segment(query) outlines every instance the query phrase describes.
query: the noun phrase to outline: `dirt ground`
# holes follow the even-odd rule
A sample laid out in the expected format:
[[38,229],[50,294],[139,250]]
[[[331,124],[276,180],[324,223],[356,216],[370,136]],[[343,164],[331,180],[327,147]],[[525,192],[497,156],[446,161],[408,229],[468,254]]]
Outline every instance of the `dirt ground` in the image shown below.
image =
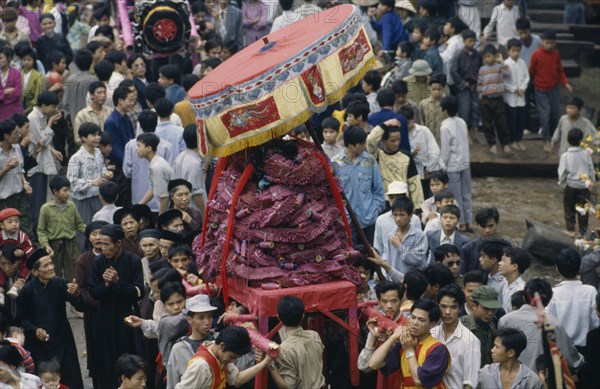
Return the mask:
[[[565,228],[562,206],[562,191],[557,183],[557,179],[527,178],[507,178],[484,177],[473,179],[472,191],[473,195],[473,215],[479,208],[494,206],[498,209],[500,216],[498,234],[515,245],[520,245],[526,233],[525,219],[538,221],[560,229]],[[553,285],[559,281],[558,276],[553,266],[546,265],[535,259],[532,265],[524,275],[525,280],[536,277],[544,277]],[[590,230],[600,226],[600,221],[590,218]]]

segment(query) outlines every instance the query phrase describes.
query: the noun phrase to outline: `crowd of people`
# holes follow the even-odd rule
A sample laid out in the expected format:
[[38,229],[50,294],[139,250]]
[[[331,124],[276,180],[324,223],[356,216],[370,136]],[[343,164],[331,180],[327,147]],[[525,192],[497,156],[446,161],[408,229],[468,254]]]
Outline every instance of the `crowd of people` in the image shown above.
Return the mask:
[[[270,384],[279,388],[350,387],[346,341],[334,328],[320,333],[302,327],[318,328],[299,297],[287,296],[277,303],[279,356],[275,358],[253,348],[248,331],[254,324],[228,325],[225,316],[249,314],[247,307],[215,296],[215,287],[205,280],[190,246],[201,232],[215,160],[198,153],[196,118],[187,94],[196,83],[238,51],[269,33],[338,3],[283,0],[275,7],[258,0],[189,0],[196,31],[184,53],[150,58],[126,50],[112,1],[1,0],[0,45],[0,388],[84,388],[80,360],[67,312],[83,318],[87,371],[94,388],[222,388],[226,385],[252,387],[252,379],[267,367]],[[567,248],[553,258],[562,281],[553,288],[544,278],[522,277],[533,261],[529,253],[501,238],[500,216],[493,206],[472,211],[470,144],[484,143],[491,155],[527,153],[523,132],[537,132],[529,110],[537,110],[546,153],[560,153],[559,183],[564,189],[565,235],[586,235],[589,220],[575,208],[589,200],[596,174],[588,147],[600,144],[595,126],[582,115],[583,99],[571,96],[561,116],[559,94],[561,85],[574,94],[561,65],[554,31],[533,35],[525,1],[497,0],[489,23],[482,29],[477,0],[437,1],[354,0],[381,67],[371,71],[337,103],[291,132],[296,141],[321,143],[358,222],[351,225],[353,242],[362,243],[363,255],[352,264],[363,281],[357,287],[358,303],[374,302],[380,315],[397,326],[396,330],[383,330],[374,316],[360,327],[360,387],[548,388],[549,362],[537,321],[542,310],[554,330],[559,351],[581,387],[590,387],[600,363],[600,310],[599,285],[585,285],[580,281],[581,255]],[[580,1],[568,1],[569,22],[579,21]]]

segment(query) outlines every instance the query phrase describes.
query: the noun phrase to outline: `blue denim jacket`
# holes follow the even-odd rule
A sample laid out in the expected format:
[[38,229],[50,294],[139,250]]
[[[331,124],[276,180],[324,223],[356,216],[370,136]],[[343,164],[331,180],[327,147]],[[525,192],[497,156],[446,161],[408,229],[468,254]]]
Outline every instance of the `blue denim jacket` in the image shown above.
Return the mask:
[[377,162],[369,153],[365,151],[357,157],[354,163],[347,157],[343,149],[339,154],[334,157],[332,161],[337,175],[340,179],[343,189],[360,223],[361,227],[365,228],[374,224],[379,214],[384,208],[385,203],[383,183]]

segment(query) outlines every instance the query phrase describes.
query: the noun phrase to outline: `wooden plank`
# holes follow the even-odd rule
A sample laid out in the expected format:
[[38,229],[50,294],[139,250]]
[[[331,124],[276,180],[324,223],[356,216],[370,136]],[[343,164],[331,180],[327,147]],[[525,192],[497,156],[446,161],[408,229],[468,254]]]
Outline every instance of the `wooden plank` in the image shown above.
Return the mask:
[[528,15],[533,22],[538,20],[543,21],[546,23],[562,23],[564,19],[564,10],[554,9],[531,9],[528,11]]
[[600,44],[600,25],[569,25],[569,30],[574,36],[575,40],[580,40],[591,41],[597,44]]
[[534,21],[533,23],[532,21],[532,31],[536,33],[540,33],[546,30],[551,29],[555,31],[557,33],[567,33],[571,31],[569,27],[571,26],[560,23],[548,23],[544,22],[544,23]]

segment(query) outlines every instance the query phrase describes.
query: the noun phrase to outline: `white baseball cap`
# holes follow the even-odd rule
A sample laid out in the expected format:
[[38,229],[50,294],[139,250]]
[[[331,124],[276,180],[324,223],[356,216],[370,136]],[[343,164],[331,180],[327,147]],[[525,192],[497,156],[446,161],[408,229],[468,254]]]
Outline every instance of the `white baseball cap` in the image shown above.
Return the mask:
[[212,311],[219,309],[210,304],[209,296],[204,294],[199,294],[186,300],[186,306],[185,313],[188,314],[191,312],[196,313],[200,313]]
[[399,181],[393,181],[388,185],[388,189],[386,195],[395,195],[408,194],[408,187],[406,183]]

